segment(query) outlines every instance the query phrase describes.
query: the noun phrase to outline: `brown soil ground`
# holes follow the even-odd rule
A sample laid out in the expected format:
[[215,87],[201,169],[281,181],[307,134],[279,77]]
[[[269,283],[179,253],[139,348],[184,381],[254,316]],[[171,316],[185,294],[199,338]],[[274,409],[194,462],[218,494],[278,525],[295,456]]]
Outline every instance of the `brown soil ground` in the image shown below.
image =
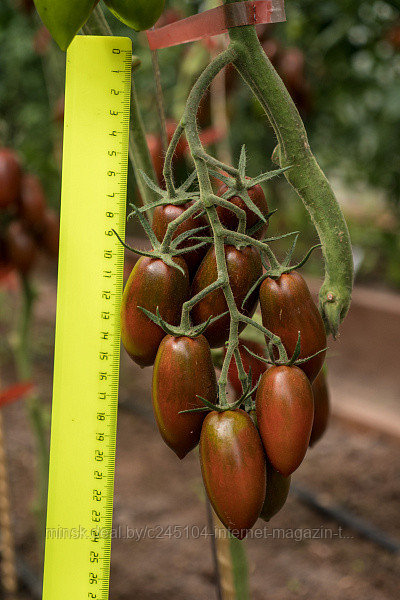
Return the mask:
[[[116,600],[154,600],[172,598],[176,600],[207,600],[216,598],[209,535],[204,535],[207,519],[197,456],[195,451],[182,462],[164,445],[151,419],[150,394],[151,369],[139,370],[122,354],[120,400],[134,408],[135,413],[121,407],[118,428],[114,525],[146,533],[142,540],[121,538],[113,541],[110,597]],[[263,538],[245,541],[250,564],[252,600],[289,600],[297,598],[328,600],[386,600],[398,598],[399,582],[399,562],[397,557],[371,542],[362,539],[349,529],[339,529],[338,523],[320,516],[291,494],[285,507],[268,525],[261,521],[256,525],[259,529],[266,527]],[[398,442],[371,431],[357,431],[334,419],[326,435],[310,453],[293,478],[295,482],[309,488],[331,503],[343,506],[400,540],[399,489],[400,456]],[[341,341],[332,347],[329,372],[333,399],[337,395],[374,401],[400,419],[399,399],[400,375],[395,355],[400,334],[400,315],[393,311],[375,314],[367,307],[355,304],[344,326]],[[34,448],[24,406],[21,401],[4,409],[11,483],[13,519],[18,553],[39,572],[40,556],[35,545],[35,528],[31,510],[34,497]],[[54,332],[55,286],[52,280],[39,280],[40,299],[36,308],[35,332],[35,380],[45,400],[51,399],[52,353]],[[0,305],[0,355],[3,383],[11,383],[15,377],[10,359],[9,342],[6,335],[16,314],[16,296],[9,294]],[[385,357],[383,343],[391,349],[390,360]],[[318,530],[323,531],[316,539],[306,538]],[[289,539],[302,534],[303,540]],[[20,594],[21,599],[32,596]]]

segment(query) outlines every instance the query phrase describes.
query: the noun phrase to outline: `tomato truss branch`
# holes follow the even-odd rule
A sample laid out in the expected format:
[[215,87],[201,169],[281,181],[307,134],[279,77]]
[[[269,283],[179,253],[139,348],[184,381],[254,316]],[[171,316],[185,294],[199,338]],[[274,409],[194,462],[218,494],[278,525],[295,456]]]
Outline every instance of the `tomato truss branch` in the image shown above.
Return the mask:
[[[223,290],[230,316],[230,329],[226,352],[219,380],[219,402],[221,406],[227,406],[226,392],[228,368],[234,356],[243,390],[248,386],[248,376],[245,371],[238,348],[239,340],[239,322],[254,323],[251,319],[246,317],[239,312],[230,285],[225,255],[224,240],[229,238],[239,245],[255,245],[265,252],[271,261],[276,260],[267,244],[252,238],[244,233],[246,229],[246,212],[214,194],[210,178],[209,167],[222,169],[236,178],[240,186],[245,189],[239,170],[210,157],[203,149],[197,127],[196,117],[202,96],[218,73],[236,57],[234,48],[230,47],[215,58],[202,73],[192,89],[188,98],[184,114],[175,132],[167,151],[163,170],[167,190],[174,190],[172,167],[172,158],[181,135],[185,132],[192,157],[195,165],[200,191],[200,201],[208,217],[211,226],[217,266],[217,280],[185,303],[182,310],[181,325],[182,330],[190,328],[190,310],[207,295],[219,289]],[[219,219],[216,209],[217,205],[225,206],[234,212],[238,218],[238,232],[233,232],[223,227]],[[166,246],[171,241],[174,232],[181,223],[198,209],[198,202],[168,226]],[[276,345],[283,360],[287,356],[280,339],[263,327],[264,332]]]

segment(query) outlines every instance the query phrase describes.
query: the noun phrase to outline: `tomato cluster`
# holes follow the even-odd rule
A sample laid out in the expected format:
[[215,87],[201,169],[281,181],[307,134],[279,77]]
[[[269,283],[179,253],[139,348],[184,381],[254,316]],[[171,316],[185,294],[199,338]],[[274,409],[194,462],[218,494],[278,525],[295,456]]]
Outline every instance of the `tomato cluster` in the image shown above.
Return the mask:
[[[235,396],[235,403],[228,405],[219,403],[220,394],[211,348],[225,349],[230,335],[231,317],[224,289],[217,287],[202,295],[218,278],[216,246],[211,243],[211,222],[192,197],[173,204],[162,200],[154,211],[151,234],[160,245],[168,237],[169,225],[179,218],[179,225],[169,236],[180,253],[166,263],[159,246],[147,256],[142,256],[133,268],[124,291],[122,305],[122,341],[131,358],[141,366],[153,365],[152,401],[155,418],[164,442],[182,459],[199,444],[201,469],[206,490],[212,506],[225,526],[241,540],[260,516],[268,520],[281,509],[288,495],[291,475],[301,463],[309,446],[321,437],[327,425],[329,402],[322,366],[325,358],[326,336],[323,322],[303,277],[289,266],[277,274],[263,270],[263,263],[257,245],[225,242],[224,257],[231,295],[241,315],[251,319],[259,302],[263,327],[281,340],[271,346],[269,336],[266,344],[241,341],[238,347],[248,384],[247,390],[233,358],[228,369],[228,378]],[[261,186],[249,183],[248,194],[251,202],[245,203],[240,195],[222,185],[218,194],[246,214],[246,229],[254,228],[252,236],[255,240],[264,234],[268,223],[262,222],[252,208],[268,216],[267,202]],[[223,202],[216,211],[220,222],[228,232],[237,230],[239,222],[236,214],[224,208]],[[183,325],[185,310],[190,305],[190,327],[186,331]],[[189,235],[200,228],[202,236]],[[239,322],[239,333],[246,322]],[[204,244],[198,247],[199,238]]]
[[37,259],[39,250],[42,250],[51,257],[58,256],[59,219],[55,212],[47,206],[45,194],[39,179],[34,175],[24,172],[18,157],[14,151],[8,148],[0,148],[0,270],[5,271],[15,269],[24,275],[29,274]]

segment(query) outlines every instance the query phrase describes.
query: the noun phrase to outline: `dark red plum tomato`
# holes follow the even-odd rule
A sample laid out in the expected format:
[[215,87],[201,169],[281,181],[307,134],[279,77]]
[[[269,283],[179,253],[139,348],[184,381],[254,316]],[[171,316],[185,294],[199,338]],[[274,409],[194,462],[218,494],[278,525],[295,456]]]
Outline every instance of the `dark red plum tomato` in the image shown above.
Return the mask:
[[[257,184],[247,190],[249,197],[265,217],[267,216],[269,211],[268,204],[263,190],[261,186]],[[255,213],[248,207],[240,196],[234,196],[229,198],[229,202],[242,209],[246,212],[246,221],[248,230],[259,223],[260,219],[256,213]],[[217,212],[222,225],[228,229],[233,230],[237,230],[238,224],[238,219],[236,215],[226,207],[218,206],[216,207]],[[253,234],[253,238],[260,239],[264,236],[268,228],[268,220]],[[216,195],[221,196],[228,191],[228,187],[224,184],[222,184]]]
[[203,479],[207,494],[212,505],[221,522],[228,528],[233,535],[239,539],[243,539],[259,517],[265,497],[266,477],[265,457],[260,437],[249,415],[243,410],[219,412],[214,411],[208,414],[204,421],[200,441],[200,459]]
[[267,522],[281,510],[287,499],[290,490],[291,476],[285,477],[273,468],[267,460],[267,480],[265,500],[261,512],[260,517]]
[[37,258],[37,247],[33,238],[20,221],[12,221],[8,227],[6,232],[5,239],[7,250],[6,254],[11,264],[21,273],[26,275],[30,272]]
[[[300,330],[301,344],[300,360],[326,349],[326,335],[323,320],[312,298],[307,285],[302,276],[295,270],[276,279],[268,278],[263,281],[260,288],[260,303],[263,325],[275,334],[279,336],[290,357],[294,353]],[[313,358],[299,366],[307,375],[312,382],[320,371],[325,359],[326,352],[323,351]]]
[[121,312],[121,336],[123,345],[130,356],[136,363],[142,367],[153,365],[160,344],[165,335],[163,329],[151,321],[138,307],[142,307],[155,314],[158,306],[162,318],[171,325],[179,325],[182,306],[189,296],[189,280],[187,267],[184,260],[177,257],[173,260],[184,270],[184,274],[179,270],[164,263],[161,259],[149,257],[141,257],[134,266],[125,287],[122,299]]
[[43,230],[45,221],[46,201],[44,190],[39,179],[35,175],[25,174],[22,179],[20,196],[18,202],[18,210],[21,220],[35,232],[39,232]]
[[[165,235],[168,225],[184,213],[183,212],[194,203],[189,202],[179,206],[169,205],[159,206],[155,208],[153,215],[152,228],[158,240],[161,242]],[[193,277],[204,257],[207,252],[207,245],[198,249],[184,253],[181,256],[187,264],[190,276]],[[177,229],[173,236],[173,240],[179,235],[183,233],[200,227],[207,226],[208,222],[205,216],[194,215],[183,222]],[[190,248],[199,242],[186,240],[179,245],[179,248]],[[197,235],[208,235],[208,230],[203,230]]]
[[[239,249],[231,245],[225,245],[225,254],[228,273],[231,289],[237,306],[241,313],[250,317],[254,314],[258,301],[258,289],[253,292],[242,309],[242,304],[247,294],[262,274],[262,265],[259,252],[254,248],[250,246],[243,247]],[[206,322],[208,318],[223,314],[229,309],[222,290],[219,289],[209,294],[193,307],[191,314],[194,325]],[[212,246],[208,251],[193,280],[191,292],[192,297],[215,281],[217,277],[217,270],[215,250]],[[219,319],[208,327],[204,334],[212,348],[222,347],[229,338],[230,319],[229,314]],[[245,323],[240,323],[239,332],[243,330]]]
[[312,446],[322,438],[328,426],[330,414],[330,402],[329,391],[325,372],[323,367],[319,373],[312,385],[314,400],[314,420],[309,445]]
[[301,463],[306,453],[310,438],[314,415],[314,406],[313,395],[310,382],[302,370],[293,366],[273,366],[263,374],[256,395],[256,408],[258,428],[266,453],[271,464],[278,472],[287,477],[293,473]]
[[17,202],[20,191],[22,172],[21,164],[15,152],[8,148],[0,148],[0,209],[4,208]]
[[162,341],[158,350],[154,365],[152,387],[152,399],[155,418],[160,432],[166,444],[182,459],[198,444],[204,419],[207,413],[201,412],[180,414],[181,411],[197,408],[204,408],[204,404],[198,397],[199,395],[215,405],[217,401],[217,382],[209,345],[207,341],[202,335],[194,338],[166,335]]

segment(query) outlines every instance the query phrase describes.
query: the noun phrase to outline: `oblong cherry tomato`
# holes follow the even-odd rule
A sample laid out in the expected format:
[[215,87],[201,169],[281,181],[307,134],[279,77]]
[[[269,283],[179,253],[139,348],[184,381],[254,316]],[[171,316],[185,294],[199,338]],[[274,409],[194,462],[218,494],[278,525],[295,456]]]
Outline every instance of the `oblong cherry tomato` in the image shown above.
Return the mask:
[[265,500],[261,512],[260,516],[263,520],[268,521],[282,509],[287,499],[289,492],[291,480],[291,476],[285,477],[273,468],[267,460],[267,480]]
[[[326,348],[326,334],[322,318],[312,298],[307,285],[302,276],[295,270],[276,279],[268,278],[263,281],[260,288],[260,303],[263,325],[275,334],[279,336],[288,354],[292,355],[296,346],[299,330],[301,335],[301,347],[300,358],[306,358]],[[325,358],[326,351],[319,354],[300,366],[312,382],[321,369]]]
[[201,335],[195,338],[190,338],[185,336],[177,337],[166,335],[160,344],[155,361],[153,373],[152,388],[152,399],[155,418],[160,432],[166,444],[182,459],[198,444],[206,412],[180,414],[180,411],[196,408],[205,408],[198,395],[215,404],[217,400],[217,382],[209,345],[206,339]]
[[[168,225],[181,215],[188,208],[192,205],[192,201],[183,205],[178,206],[170,205],[166,205],[155,207],[153,215],[152,228],[158,240],[162,241],[165,235]],[[193,276],[207,252],[207,246],[205,246],[185,253],[181,256],[187,264],[189,270],[189,274]],[[193,215],[180,224],[173,236],[174,239],[181,234],[199,227],[207,226],[208,222],[205,216],[199,216]],[[179,248],[189,248],[198,243],[187,239],[179,245]],[[207,230],[203,230],[199,235],[207,235]]]
[[19,196],[22,174],[21,166],[18,158],[16,154],[13,150],[6,148],[0,148],[0,209],[10,205],[16,202]]
[[142,367],[153,364],[160,344],[165,335],[161,327],[152,322],[138,307],[142,307],[155,314],[158,306],[162,318],[168,323],[174,325],[179,324],[182,306],[189,296],[189,280],[186,262],[178,256],[173,260],[184,270],[185,274],[173,267],[165,264],[161,259],[149,257],[141,257],[134,266],[125,287],[122,299],[121,312],[121,336],[124,347],[133,360]]
[[22,177],[20,196],[18,200],[18,209],[20,217],[24,222],[36,232],[41,230],[45,224],[46,198],[41,182],[35,175],[27,174]]
[[207,494],[214,509],[220,520],[231,532],[237,539],[243,539],[259,517],[265,497],[266,475],[265,455],[259,435],[249,415],[243,410],[221,412],[212,412],[208,414],[204,421],[200,439],[200,459],[203,479]]
[[[264,346],[257,342],[249,340],[239,341],[239,350],[244,369],[248,374],[251,367],[252,375],[252,385],[255,386],[259,379],[268,367],[268,364],[252,356],[246,349],[246,347],[259,356],[265,356],[264,351]],[[242,388],[235,359],[233,357],[228,369],[228,380],[234,391],[237,400],[242,394]]]
[[263,374],[256,394],[256,409],[258,426],[263,444],[270,463],[278,472],[287,477],[297,469],[306,454],[310,438],[314,415],[314,408],[313,395],[310,382],[304,372],[297,367],[281,366],[273,366]]
[[325,373],[322,368],[312,385],[314,400],[314,420],[309,445],[312,446],[322,437],[326,430],[328,425],[330,413],[330,404],[329,391]]
[[[267,201],[263,190],[261,186],[257,184],[247,190],[249,196],[252,201],[259,209],[264,216],[268,215],[269,210]],[[238,224],[238,219],[234,212],[223,206],[217,206],[217,212],[222,225],[228,229],[233,230],[237,230]],[[244,210],[246,214],[247,229],[250,229],[258,223],[260,219],[245,203],[240,196],[234,196],[229,198],[229,202]],[[264,236],[268,227],[268,220],[253,234],[254,238],[259,239]],[[229,190],[226,184],[222,184],[217,193],[219,197]]]
[[12,265],[22,274],[27,274],[32,268],[37,258],[37,247],[33,238],[25,229],[20,221],[14,221],[9,224],[5,237],[7,246],[7,255]]
[[[242,304],[248,292],[262,274],[262,265],[259,252],[254,248],[250,246],[243,247],[239,249],[231,245],[225,245],[225,256],[230,284],[236,304],[240,312],[250,317],[254,314],[258,301],[258,290],[255,290],[247,300],[243,309]],[[220,315],[227,311],[228,307],[222,290],[219,289],[209,294],[194,306],[191,313],[194,324],[199,324],[206,321],[210,317]],[[194,296],[213,282],[217,280],[217,269],[215,251],[214,246],[208,250],[195,276],[192,284],[191,295]],[[230,316],[227,314],[208,327],[204,334],[212,348],[223,346],[229,337]],[[243,330],[246,324],[240,323],[239,332]]]

